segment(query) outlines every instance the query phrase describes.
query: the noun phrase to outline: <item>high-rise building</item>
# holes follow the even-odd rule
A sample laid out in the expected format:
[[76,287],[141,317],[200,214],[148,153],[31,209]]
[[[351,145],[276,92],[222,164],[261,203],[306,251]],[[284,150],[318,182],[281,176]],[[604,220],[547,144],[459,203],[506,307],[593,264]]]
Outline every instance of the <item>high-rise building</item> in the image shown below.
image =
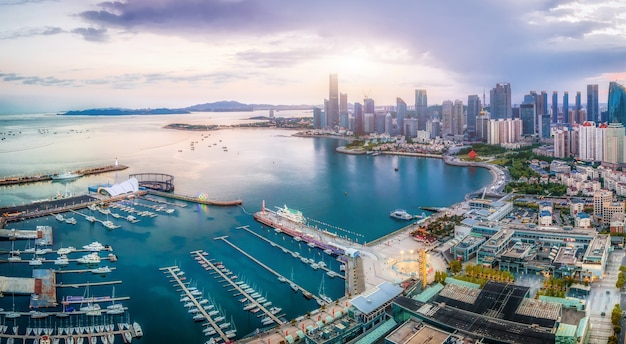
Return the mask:
[[538,116],[540,116],[544,114],[548,114],[548,98],[547,93],[546,91],[542,91],[538,98],[537,108]]
[[467,131],[469,137],[474,137],[476,133],[476,118],[478,117],[482,107],[480,99],[477,95],[468,95],[467,116]]
[[567,158],[571,156],[571,150],[570,131],[568,127],[562,127],[554,132],[554,157],[559,158]]
[[320,108],[316,107],[314,107],[313,110],[313,125],[315,129],[320,129],[323,127],[322,124],[322,111]]
[[527,103],[520,104],[520,118],[522,122],[522,135],[534,135],[536,131],[535,126],[536,113],[535,108],[535,103],[531,102]]
[[587,161],[591,162],[596,161],[596,154],[595,156],[596,148],[596,127],[595,122],[589,121],[585,121],[579,128],[579,147],[578,152],[579,159],[583,161]]
[[581,92],[577,90],[575,101],[575,113],[574,111],[575,117],[575,122],[579,124],[585,123],[586,119],[586,113],[585,115],[585,119],[581,118],[582,114],[582,99]]
[[363,109],[364,113],[375,113],[375,104],[373,99],[369,98],[365,98],[364,101],[364,107]]
[[415,89],[415,107],[416,115],[418,122],[418,130],[425,130],[426,121],[428,120],[427,109],[428,105],[427,98],[427,89]]
[[386,129],[386,113],[376,113],[374,114],[375,122],[375,131],[377,134],[381,134],[385,133]]
[[348,114],[348,105],[347,94],[345,93],[340,93],[339,96],[339,114]]
[[375,114],[373,113],[364,113],[364,121],[363,130],[365,134],[375,133]]
[[608,115],[609,123],[620,123],[626,127],[626,87],[615,82],[610,82],[609,86],[608,107]]
[[430,127],[431,139],[433,139],[441,136],[441,131],[440,122],[438,118],[435,118],[431,121],[427,121],[427,123],[430,123]]
[[551,118],[550,114],[546,113],[540,116],[540,127],[539,125],[540,131],[540,138],[545,139],[549,139],[551,134],[550,127],[551,129]]
[[588,84],[587,87],[587,121],[593,121],[599,124],[600,120],[599,106],[598,93],[598,84]]
[[390,136],[393,134],[393,119],[391,113],[387,113],[385,116],[385,124],[384,133]]
[[569,111],[569,96],[567,91],[565,91],[563,95],[563,102],[562,106],[563,116],[563,123],[568,124],[570,124]]
[[404,130],[404,121],[406,117],[407,113],[407,105],[401,98],[397,97],[396,101],[397,113],[397,127],[398,135],[405,135]]
[[605,123],[600,123],[602,124],[598,124],[595,137],[596,143],[595,148],[596,146],[595,155],[595,161],[604,161],[604,143],[606,130],[608,129],[608,125]]
[[510,83],[498,83],[495,88],[490,91],[491,119],[512,119],[511,90]]
[[338,78],[337,74],[330,74],[329,81],[329,95],[327,117],[330,123],[326,123],[328,127],[332,127],[339,123],[339,101],[338,82]]
[[603,157],[602,164],[614,168],[621,167],[624,163],[624,141],[625,131],[622,123],[614,122],[609,124],[604,133],[603,148]]
[[557,91],[553,91],[552,98],[551,110],[552,112],[552,123],[557,123],[558,121],[558,113],[559,115],[558,106],[558,93]]
[[575,103],[576,111],[578,111],[582,109],[581,97],[581,93],[582,92],[578,91],[576,93]]
[[354,131],[356,135],[362,135],[364,132],[364,117],[363,108],[362,104],[358,103],[354,103]]
[[452,111],[452,130],[451,130],[453,135],[463,135],[463,112],[464,114],[463,102],[460,100],[455,100]]
[[499,145],[499,144],[512,143],[519,142],[521,138],[522,132],[522,124],[520,119],[506,119],[508,120],[501,119],[497,120],[491,119],[493,120],[489,120],[488,129],[488,144]]
[[453,122],[452,114],[452,110],[453,104],[451,100],[445,100],[442,104],[442,115],[441,113],[442,121],[442,136],[444,137],[448,135],[452,134],[452,120]]

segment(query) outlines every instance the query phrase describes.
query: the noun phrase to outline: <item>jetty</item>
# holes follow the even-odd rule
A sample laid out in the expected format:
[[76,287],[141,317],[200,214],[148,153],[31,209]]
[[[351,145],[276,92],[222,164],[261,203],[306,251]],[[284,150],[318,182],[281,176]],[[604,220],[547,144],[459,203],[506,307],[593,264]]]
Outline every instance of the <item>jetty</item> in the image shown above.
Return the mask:
[[[124,323],[119,323],[117,331],[113,323],[102,325],[90,325],[70,327],[59,327],[55,328],[41,327],[27,327],[24,333],[21,333],[19,326],[14,326],[0,325],[0,341],[5,342],[24,343],[28,342],[35,343],[42,343],[47,339],[49,343],[58,343],[62,341],[67,343],[74,342],[85,342],[90,343],[94,342],[113,343],[112,339],[117,335],[121,336],[124,343],[130,343],[127,337],[131,338],[140,336],[140,334],[136,333],[131,325]],[[81,314],[85,312],[73,312],[71,313]],[[32,313],[23,314],[29,317]]]
[[[49,181],[53,180],[53,176],[57,173],[45,173],[38,175],[33,175],[10,177],[4,177],[0,178],[0,186],[16,185],[23,184],[39,182]],[[102,166],[83,169],[76,170],[71,172],[72,173],[83,176],[123,170],[128,168],[128,166],[122,165],[109,165],[107,166]]]
[[[250,304],[252,304],[257,308],[263,312],[276,323],[280,325],[286,323],[280,319],[273,313],[264,306],[256,299],[244,290],[240,285],[236,283],[223,271],[214,264],[211,260],[207,259],[202,250],[189,252],[197,257],[193,257],[200,262],[208,264],[208,266],[212,268],[212,270],[219,274],[222,279],[233,287],[233,289],[246,298]],[[214,238],[216,240],[221,239],[230,244],[227,240],[225,236],[222,237]]]
[[76,288],[94,286],[100,286],[107,285],[120,284],[123,282],[120,280],[116,280],[114,281],[94,282],[81,283],[67,284],[59,283],[61,284],[55,284],[55,287],[60,288]]
[[184,294],[194,305],[198,309],[198,313],[202,315],[224,342],[229,342],[230,340],[226,334],[222,329],[208,313],[200,303],[196,297],[191,291],[183,280],[179,274],[180,270],[178,266],[170,266],[164,267],[158,269],[170,275],[172,280],[179,285]]
[[[223,241],[238,251],[245,256],[277,277],[283,276],[277,272],[255,258],[243,250],[227,240],[227,236],[215,237],[214,240],[221,240]],[[319,297],[312,293],[308,291],[304,288],[296,283],[284,277],[288,284],[296,286],[296,290],[301,291],[303,295],[308,295],[319,303],[324,302]]]
[[[251,230],[250,230],[249,226],[245,225],[247,226],[240,226],[235,228],[240,229],[242,229],[254,235],[260,239],[267,242],[268,243],[274,247],[281,249],[284,253],[286,253],[291,254],[295,259],[294,252],[266,238]],[[325,266],[320,265],[318,268],[328,273],[328,272],[333,271],[332,270]],[[335,276],[339,277],[345,280],[346,279],[343,275],[336,273]]]
[[174,199],[195,203],[208,205],[221,206],[238,206],[243,204],[243,200],[221,201],[204,199],[199,197],[170,193],[153,190],[148,190],[148,194],[158,196],[165,198]]

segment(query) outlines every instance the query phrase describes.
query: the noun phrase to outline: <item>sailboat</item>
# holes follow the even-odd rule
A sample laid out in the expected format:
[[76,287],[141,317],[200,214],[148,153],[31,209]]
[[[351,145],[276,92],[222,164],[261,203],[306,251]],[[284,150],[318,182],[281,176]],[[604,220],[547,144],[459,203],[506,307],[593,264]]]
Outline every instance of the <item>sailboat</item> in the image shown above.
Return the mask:
[[328,304],[332,303],[333,301],[330,297],[325,294],[325,278],[322,274],[322,279],[319,291],[319,296],[321,300]]
[[124,308],[122,304],[116,304],[114,300],[115,298],[115,286],[113,286],[112,294],[111,299],[112,297],[112,304],[107,306],[107,308],[106,313],[110,315],[115,315],[124,313]]
[[10,262],[19,261],[21,261],[20,251],[18,250],[14,250],[14,245],[15,241],[13,239],[11,249],[9,256],[7,260]]
[[12,293],[12,307],[13,305],[12,311],[7,313],[5,316],[5,318],[11,319],[15,319],[20,317],[21,315],[20,313],[15,311],[14,293]]
[[296,293],[298,290],[298,286],[293,282],[294,278],[293,265],[292,268],[290,279],[290,286]]

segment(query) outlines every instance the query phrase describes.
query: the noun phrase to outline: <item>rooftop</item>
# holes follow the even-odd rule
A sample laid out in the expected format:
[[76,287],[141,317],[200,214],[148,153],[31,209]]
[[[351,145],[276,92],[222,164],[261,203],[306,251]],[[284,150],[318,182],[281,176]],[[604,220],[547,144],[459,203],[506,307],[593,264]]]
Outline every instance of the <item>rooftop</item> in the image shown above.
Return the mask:
[[353,306],[363,313],[368,314],[374,311],[402,293],[403,289],[388,282],[383,282],[370,291],[368,291],[352,299],[350,302]]

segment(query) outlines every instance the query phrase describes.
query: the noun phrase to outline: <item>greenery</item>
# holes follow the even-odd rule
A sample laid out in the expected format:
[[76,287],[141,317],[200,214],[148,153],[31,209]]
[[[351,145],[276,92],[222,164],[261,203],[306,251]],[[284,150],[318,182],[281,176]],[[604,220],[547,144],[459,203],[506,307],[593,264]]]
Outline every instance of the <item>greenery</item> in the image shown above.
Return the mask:
[[462,264],[460,261],[456,260],[452,260],[451,262],[450,260],[449,267],[450,271],[454,274],[459,273],[462,269]]
[[510,182],[505,186],[504,191],[508,193],[515,192],[515,193],[526,194],[541,195],[560,196],[564,195],[567,191],[567,185],[558,184],[554,183],[540,184],[534,184],[515,182]]
[[507,150],[503,147],[496,145],[490,145],[482,143],[473,144],[470,148],[464,148],[459,151],[459,155],[467,155],[472,149],[480,156],[487,156],[499,154],[506,152]]
[[445,284],[445,280],[448,276],[448,274],[444,271],[436,271],[435,274],[435,278],[434,280],[435,282]]
[[555,297],[560,297],[564,299],[566,292],[573,282],[571,278],[567,277],[562,279],[563,278],[559,278],[550,277],[543,279],[543,287],[538,291],[537,295],[543,295]]
[[[454,230],[455,226],[460,224],[464,217],[460,215],[455,215],[451,216],[445,215],[436,218],[436,219],[427,223],[425,229],[428,235],[429,234],[440,238],[453,235]],[[423,231],[423,229],[410,233],[413,235],[419,231]]]
[[[626,281],[626,277],[623,271],[620,271],[618,275],[618,278],[616,284],[616,288],[620,289],[623,288]],[[624,266],[621,266],[620,268],[620,269]]]
[[506,282],[510,283],[514,282],[514,276],[512,272],[489,268],[479,265],[469,264],[465,266],[464,273],[455,276],[456,279],[463,280],[469,282],[478,284],[482,287],[489,281]]

